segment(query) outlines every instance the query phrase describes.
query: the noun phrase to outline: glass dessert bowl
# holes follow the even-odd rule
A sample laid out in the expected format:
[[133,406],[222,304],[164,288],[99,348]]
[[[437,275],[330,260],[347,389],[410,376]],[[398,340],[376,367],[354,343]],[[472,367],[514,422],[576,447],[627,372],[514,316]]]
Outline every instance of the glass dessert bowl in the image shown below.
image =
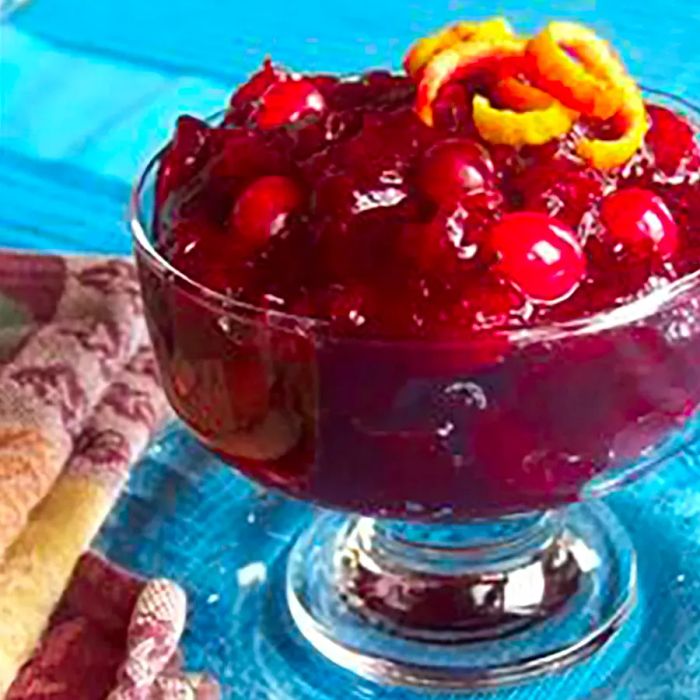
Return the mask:
[[[553,25],[529,42],[515,38],[500,19],[478,25],[464,23],[415,46],[406,58],[407,77],[377,72],[352,80],[287,74],[268,64],[236,93],[228,110],[210,125],[183,117],[173,141],[148,167],[135,192],[132,224],[147,318],[166,393],[179,416],[209,448],[250,478],[325,509],[290,553],[286,586],[291,614],[305,639],[332,661],[371,679],[393,684],[467,689],[517,681],[574,663],[604,645],[629,615],[635,600],[635,554],[621,525],[597,498],[666,460],[695,435],[694,415],[700,400],[700,205],[697,135],[682,103],[646,107],[616,62],[591,94],[559,74],[558,82],[523,78],[520,58],[566,46],[565,59],[581,70],[598,40],[573,25]],[[635,133],[640,108],[646,126]]]

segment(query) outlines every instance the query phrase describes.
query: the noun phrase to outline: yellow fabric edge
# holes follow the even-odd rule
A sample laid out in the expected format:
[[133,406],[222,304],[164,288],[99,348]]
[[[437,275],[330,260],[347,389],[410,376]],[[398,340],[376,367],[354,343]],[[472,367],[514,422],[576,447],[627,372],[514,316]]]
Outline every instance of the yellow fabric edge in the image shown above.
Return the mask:
[[88,546],[106,517],[114,502],[114,495],[107,488],[85,477],[63,476],[56,483],[48,495],[33,512],[26,527],[6,552],[0,567],[0,695],[4,696],[20,668],[29,658],[36,647],[52,612],[66,588],[78,559]]

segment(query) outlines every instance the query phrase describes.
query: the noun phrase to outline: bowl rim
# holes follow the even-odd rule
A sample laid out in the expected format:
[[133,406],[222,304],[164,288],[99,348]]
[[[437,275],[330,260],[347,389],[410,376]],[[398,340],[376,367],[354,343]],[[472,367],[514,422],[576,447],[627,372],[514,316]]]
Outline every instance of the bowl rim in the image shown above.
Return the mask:
[[[614,307],[564,321],[543,323],[524,328],[492,328],[476,331],[462,338],[448,339],[420,338],[391,339],[374,337],[341,337],[345,341],[367,344],[466,346],[489,340],[500,340],[519,346],[596,333],[636,323],[649,318],[700,285],[700,268],[676,280],[658,287],[643,296]],[[157,251],[148,234],[151,224],[146,221],[142,205],[142,194],[168,146],[167,142],[149,160],[137,178],[131,191],[128,217],[135,249],[143,254],[172,280],[177,280],[208,302],[213,302],[223,312],[230,315],[238,311],[246,316],[264,317],[268,323],[307,330],[321,330],[330,328],[329,321],[316,317],[295,315],[287,312],[269,309],[232,298],[224,293],[212,289],[185,274]],[[690,119],[700,128],[700,106],[687,98],[662,90],[643,86],[642,90],[647,95],[659,97],[683,107],[691,112]],[[204,120],[210,122],[225,114],[224,108]]]

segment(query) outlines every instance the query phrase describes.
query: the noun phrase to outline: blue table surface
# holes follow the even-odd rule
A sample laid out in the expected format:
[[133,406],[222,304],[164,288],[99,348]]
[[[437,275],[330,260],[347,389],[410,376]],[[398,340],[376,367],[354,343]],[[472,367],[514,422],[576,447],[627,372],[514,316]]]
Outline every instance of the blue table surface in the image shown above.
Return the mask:
[[[340,0],[330,3],[272,0],[258,3],[218,0],[118,0],[87,3],[82,0],[0,0],[0,245],[38,250],[128,252],[131,246],[124,221],[130,182],[149,156],[167,137],[178,113],[207,115],[224,105],[229,89],[257,66],[265,55],[297,68],[351,72],[366,66],[395,66],[410,40],[453,19],[507,14],[521,30],[532,30],[551,16],[587,21],[616,43],[633,73],[644,83],[700,101],[700,5],[690,1],[575,0],[558,6],[538,0],[527,2],[504,1],[477,8],[459,0],[380,0],[374,3]],[[225,681],[227,697],[241,697],[235,680],[247,671],[229,660],[241,651],[231,636],[231,608],[247,620],[239,587],[227,585],[229,579],[256,562],[253,547],[277,557],[309,514],[307,508],[263,493],[208,459],[179,433],[154,446],[100,537],[99,545],[116,559],[147,574],[167,574],[182,580],[192,594],[193,613],[186,639],[188,658],[194,666],[209,667]],[[609,674],[598,697],[651,699],[700,698],[700,493],[696,486],[700,471],[697,450],[687,450],[669,468],[612,498],[612,502],[630,528],[641,553],[642,594],[646,611],[641,633],[630,628],[621,640],[629,661],[615,671],[601,661],[587,665],[569,685],[538,685],[511,692],[509,698],[588,697],[587,682]],[[346,698],[407,698],[415,696],[349,682],[346,676]],[[308,697],[326,698],[334,673],[311,665]],[[280,680],[260,682],[259,698],[283,700],[289,696]],[[194,476],[187,465],[209,465]]]

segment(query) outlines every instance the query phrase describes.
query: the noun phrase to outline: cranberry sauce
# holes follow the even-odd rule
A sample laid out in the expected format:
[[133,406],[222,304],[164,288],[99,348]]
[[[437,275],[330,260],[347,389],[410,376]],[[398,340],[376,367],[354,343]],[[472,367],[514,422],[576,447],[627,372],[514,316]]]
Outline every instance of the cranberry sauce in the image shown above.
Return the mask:
[[[693,289],[640,320],[537,342],[518,341],[515,336],[637,302],[700,268],[700,147],[691,121],[665,107],[649,105],[650,129],[643,149],[621,169],[599,172],[576,157],[572,137],[518,150],[481,141],[470,117],[470,85],[455,82],[442,90],[435,106],[435,127],[427,127],[414,112],[415,87],[411,79],[378,71],[350,81],[328,76],[293,76],[268,63],[234,94],[223,121],[215,126],[183,116],[158,171],[153,238],[158,252],[197,285],[168,275],[143,251],[138,252],[148,319],[166,390],[176,410],[209,446],[254,479],[328,506],[409,518],[462,518],[547,507],[575,499],[591,477],[640,457],[687,423],[700,399],[700,292]],[[231,300],[203,293],[198,284]]]

